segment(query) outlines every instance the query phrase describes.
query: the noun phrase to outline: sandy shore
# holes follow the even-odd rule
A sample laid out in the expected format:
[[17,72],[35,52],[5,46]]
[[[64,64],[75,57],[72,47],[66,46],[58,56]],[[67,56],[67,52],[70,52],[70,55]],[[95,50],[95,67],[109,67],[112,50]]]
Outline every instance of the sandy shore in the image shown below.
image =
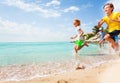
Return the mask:
[[[50,76],[41,78],[36,78],[29,80],[20,81],[16,82],[17,81],[2,82],[0,83],[120,83],[120,78],[119,80],[120,74],[120,61],[116,61],[116,62],[105,63],[100,65],[100,66],[90,69],[83,69],[77,70],[70,72],[65,73],[57,75]],[[67,81],[65,82],[62,81]]]

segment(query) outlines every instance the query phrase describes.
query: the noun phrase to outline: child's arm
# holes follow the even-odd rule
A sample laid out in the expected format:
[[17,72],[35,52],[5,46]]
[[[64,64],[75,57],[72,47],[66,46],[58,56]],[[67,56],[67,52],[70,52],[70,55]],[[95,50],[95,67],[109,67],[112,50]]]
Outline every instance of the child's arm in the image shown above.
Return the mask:
[[91,39],[95,40],[99,38],[100,36],[99,32]]
[[71,39],[75,39],[77,37],[77,33],[75,36],[69,38]]
[[98,26],[100,29],[101,26],[104,22],[102,19],[98,22]]

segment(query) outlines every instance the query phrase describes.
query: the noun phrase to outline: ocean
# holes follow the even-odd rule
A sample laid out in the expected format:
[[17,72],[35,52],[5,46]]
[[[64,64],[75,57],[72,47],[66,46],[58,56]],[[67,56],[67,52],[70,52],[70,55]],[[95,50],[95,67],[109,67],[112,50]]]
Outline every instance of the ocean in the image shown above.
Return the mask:
[[[66,42],[1,42],[0,45],[0,81],[16,80],[17,81],[27,79],[31,79],[37,77],[42,77],[50,75],[57,74],[69,71],[75,70],[75,66],[78,61],[78,59],[75,59],[73,47],[74,45],[74,43]],[[86,68],[89,68],[97,66],[102,63],[108,61],[115,60],[116,58],[114,52],[112,52],[108,44],[105,44],[101,49],[98,44],[89,44],[89,45],[87,48],[86,46],[81,49],[78,54],[79,59],[79,63],[83,64]]]
[[52,62],[57,61],[64,60],[72,58],[72,53],[71,55],[72,48],[72,44],[63,42],[41,42],[43,43],[36,42],[38,43],[32,42],[33,43],[27,42],[8,42],[6,43],[0,43],[0,65],[3,66],[11,65],[16,64],[22,64],[37,63],[48,62]]

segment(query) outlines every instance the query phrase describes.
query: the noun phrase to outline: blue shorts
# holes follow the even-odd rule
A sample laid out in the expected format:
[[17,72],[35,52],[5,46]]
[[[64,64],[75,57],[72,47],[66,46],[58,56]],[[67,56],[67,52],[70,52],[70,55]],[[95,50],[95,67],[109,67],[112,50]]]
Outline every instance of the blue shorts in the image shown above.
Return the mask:
[[108,33],[115,42],[118,42],[118,35],[120,34],[120,30],[115,30],[112,32]]
[[120,34],[120,30],[115,30],[109,33],[108,34],[112,37],[116,36],[114,35],[119,35]]
[[116,36],[112,37],[113,40],[117,43],[118,43],[119,39],[118,35],[114,35]]

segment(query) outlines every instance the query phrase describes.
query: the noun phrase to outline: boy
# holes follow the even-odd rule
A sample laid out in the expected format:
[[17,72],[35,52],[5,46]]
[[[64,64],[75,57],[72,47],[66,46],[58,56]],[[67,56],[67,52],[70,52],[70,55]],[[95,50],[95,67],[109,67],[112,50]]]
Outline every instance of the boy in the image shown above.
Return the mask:
[[76,66],[76,70],[80,69],[84,69],[85,67],[84,66],[80,64],[79,60],[79,56],[77,55],[78,51],[79,50],[84,46],[88,46],[87,43],[85,43],[82,37],[83,33],[84,33],[82,29],[80,28],[80,24],[81,24],[79,19],[75,19],[73,22],[73,24],[76,30],[76,35],[70,38],[72,39],[76,39],[75,42],[74,48],[75,52],[75,57],[77,61],[76,64],[77,68]]
[[102,27],[100,26],[104,23],[106,23],[108,27],[108,31],[109,33],[105,35],[104,39],[101,41],[99,42],[101,43],[105,40],[109,41],[109,43],[110,43],[112,48],[116,51],[118,51],[117,47],[119,46],[115,43],[115,37],[119,35],[117,34],[120,34],[120,12],[113,12],[114,8],[114,5],[112,3],[108,3],[106,4],[105,4],[103,8],[106,15],[106,16],[103,17],[98,23],[98,27]]
[[[98,29],[100,30],[99,31],[100,41],[103,39],[106,33],[104,32],[102,27]],[[101,49],[102,46],[101,43],[99,44]]]
[[78,49],[79,50],[84,46],[88,46],[87,43],[84,42],[82,38],[83,33],[84,33],[82,29],[80,28],[80,24],[81,24],[79,19],[75,19],[73,22],[73,24],[76,30],[76,34],[73,38],[72,36],[71,39],[75,39],[76,37],[74,48],[76,54],[78,53]]

